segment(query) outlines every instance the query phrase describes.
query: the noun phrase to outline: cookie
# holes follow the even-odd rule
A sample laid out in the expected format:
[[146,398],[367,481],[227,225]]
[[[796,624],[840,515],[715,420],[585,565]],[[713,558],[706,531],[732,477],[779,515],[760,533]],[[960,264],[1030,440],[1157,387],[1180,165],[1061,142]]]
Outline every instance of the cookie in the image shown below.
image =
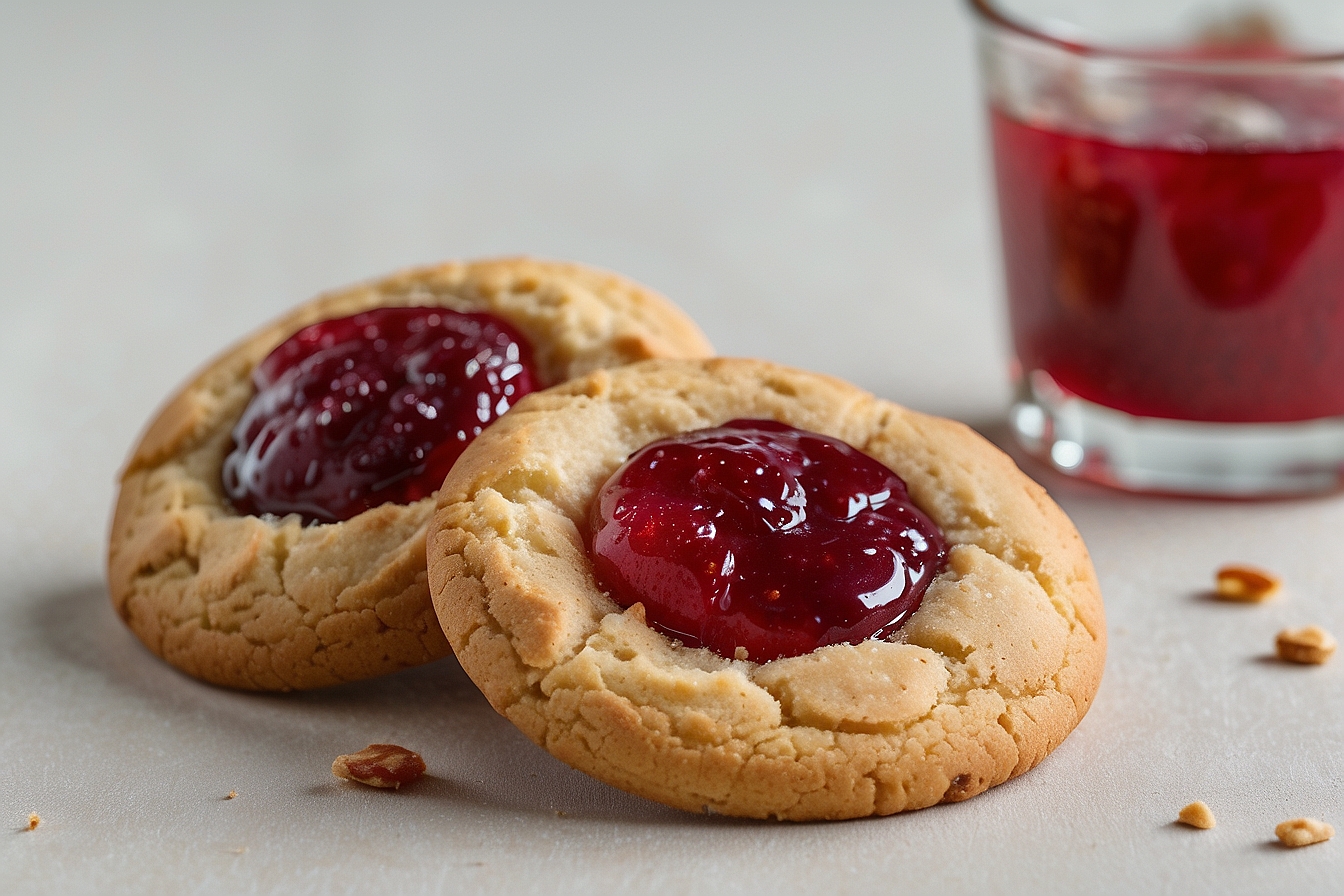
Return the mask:
[[530,340],[540,385],[552,385],[593,370],[649,358],[708,356],[712,349],[694,323],[666,299],[620,276],[572,264],[506,259],[424,268],[321,296],[268,325],[215,359],[171,398],[147,428],[122,472],[109,543],[108,567],[110,595],[117,613],[152,651],[188,674],[217,684],[257,690],[305,689],[371,677],[446,656],[450,650],[434,615],[426,582],[425,533],[435,505],[431,496],[408,504],[381,504],[338,524],[307,524],[298,516],[247,515],[237,512],[224,494],[220,470],[233,445],[232,431],[254,393],[252,371],[278,345],[305,326],[386,306],[440,306],[463,312],[492,312]]
[[[1101,597],[1086,549],[1066,515],[1008,457],[962,424],[905,410],[839,380],[759,361],[716,359],[699,361],[650,361],[593,375],[529,396],[466,450],[444,482],[428,540],[429,577],[436,610],[460,662],[494,707],[552,755],[610,784],[681,809],[751,817],[802,820],[882,815],[971,797],[1037,765],[1080,722],[1098,689],[1106,648]],[[650,627],[640,602],[624,609],[599,587],[585,542],[595,495],[632,452],[655,440],[722,424],[736,418],[770,419],[842,440],[883,463],[904,480],[914,504],[938,526],[947,542],[946,565],[931,581],[919,607],[889,639],[828,645],[802,655],[760,663],[690,647]]]

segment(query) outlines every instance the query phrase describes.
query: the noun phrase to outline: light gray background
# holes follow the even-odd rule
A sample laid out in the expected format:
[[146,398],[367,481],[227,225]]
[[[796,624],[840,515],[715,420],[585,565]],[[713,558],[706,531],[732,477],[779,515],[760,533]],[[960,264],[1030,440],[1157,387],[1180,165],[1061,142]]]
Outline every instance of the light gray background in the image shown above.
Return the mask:
[[[1075,734],[1035,772],[968,802],[886,819],[819,825],[760,824],[685,815],[617,792],[560,765],[496,717],[453,661],[364,684],[291,697],[222,692],[179,675],[143,650],[109,610],[101,558],[117,468],[145,420],[176,383],[227,343],[313,293],[419,262],[520,252],[609,266],[667,293],[694,315],[724,354],[762,356],[847,377],[887,398],[968,421],[1001,441],[1008,378],[992,211],[968,17],[952,0],[891,0],[881,3],[294,3],[0,4],[0,890],[7,892],[172,892],[793,893],[1327,893],[1344,887],[1344,839],[1291,853],[1272,844],[1275,823],[1303,813],[1344,825],[1344,658],[1319,669],[1288,668],[1269,659],[1278,627],[1315,621],[1344,635],[1344,498],[1245,505],[1125,497],[1038,474],[1075,520],[1092,550],[1107,601],[1112,651],[1097,704]],[[422,751],[433,777],[394,795],[337,783],[327,771],[334,755],[387,739]],[[1207,598],[1213,568],[1226,561],[1260,562],[1286,575],[1287,595],[1265,607],[1225,607]],[[1221,823],[1208,833],[1173,826],[1176,810],[1194,798],[1209,802]],[[30,810],[44,817],[38,831],[21,831]]]

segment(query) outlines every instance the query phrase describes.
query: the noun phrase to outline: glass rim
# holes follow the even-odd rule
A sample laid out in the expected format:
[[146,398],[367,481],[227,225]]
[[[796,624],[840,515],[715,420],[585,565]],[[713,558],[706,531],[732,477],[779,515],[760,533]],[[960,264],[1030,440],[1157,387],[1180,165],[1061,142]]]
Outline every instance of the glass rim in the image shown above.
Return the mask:
[[1012,17],[1000,10],[992,0],[966,0],[980,23],[1056,48],[1077,56],[1101,60],[1112,60],[1153,67],[1197,72],[1220,73],[1281,71],[1344,63],[1344,50],[1318,53],[1288,52],[1278,58],[1226,57],[1195,59],[1176,57],[1166,50],[1146,50],[1112,45],[1086,43],[1052,34],[1028,22]]

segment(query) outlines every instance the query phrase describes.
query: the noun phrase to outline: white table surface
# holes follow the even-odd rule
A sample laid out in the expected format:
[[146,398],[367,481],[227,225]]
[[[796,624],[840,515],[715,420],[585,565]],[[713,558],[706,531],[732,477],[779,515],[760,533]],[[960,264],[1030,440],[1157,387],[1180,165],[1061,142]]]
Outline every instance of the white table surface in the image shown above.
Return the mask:
[[[497,717],[452,660],[373,682],[299,695],[259,696],[215,689],[180,675],[144,650],[110,611],[101,559],[116,472],[142,424],[177,381],[225,344],[313,293],[419,262],[521,252],[612,267],[667,293],[694,315],[724,354],[762,356],[843,376],[890,399],[969,421],[1002,442],[1007,362],[992,211],[968,20],[954,1],[609,3],[0,4],[0,892],[140,892],[801,893],[1344,893],[1344,839],[1292,852],[1273,844],[1275,823],[1306,814],[1344,826],[1344,656],[1316,669],[1273,662],[1272,636],[1282,626],[1315,622],[1344,635],[1344,497],[1260,504],[1134,498],[1065,482],[1031,466],[1074,519],[1092,550],[1107,602],[1112,642],[1103,686],[1089,717],[1039,769],[970,801],[884,819],[800,826],[686,815],[615,791],[559,764]],[[378,740],[402,743],[423,753],[432,775],[407,793],[379,793],[333,780],[330,759]],[[1221,606],[1206,597],[1213,569],[1225,561],[1259,562],[1285,575],[1287,595],[1264,607]],[[1214,807],[1220,825],[1202,833],[1172,824],[1178,808],[1197,798]]]

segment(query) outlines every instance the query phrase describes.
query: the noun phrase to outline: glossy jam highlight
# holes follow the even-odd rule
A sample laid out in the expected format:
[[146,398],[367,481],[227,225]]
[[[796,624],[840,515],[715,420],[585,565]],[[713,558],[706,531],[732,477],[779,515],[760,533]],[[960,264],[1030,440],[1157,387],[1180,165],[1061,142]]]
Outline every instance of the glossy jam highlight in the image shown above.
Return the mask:
[[641,601],[650,625],[692,647],[704,646],[723,656],[763,661],[808,653],[818,647],[892,635],[918,607],[926,587],[944,564],[947,548],[938,527],[912,503],[902,480],[885,466],[842,441],[772,421],[743,419],[653,443],[636,452],[602,487],[591,513],[591,552],[598,580],[623,607]]
[[241,513],[299,514],[309,521],[338,522],[385,502],[410,503],[436,492],[456,458],[482,430],[538,385],[527,340],[506,322],[489,313],[461,313],[441,308],[382,308],[311,325],[281,344],[252,373],[256,391],[234,431],[235,448],[223,464],[223,485],[230,500]]
[[1140,416],[1214,422],[1285,422],[1344,415],[1344,148],[1295,151],[1252,146],[1230,149],[1132,146],[1031,127],[994,110],[991,120],[1014,343],[1023,371],[1043,370],[1068,391],[1092,402]]

